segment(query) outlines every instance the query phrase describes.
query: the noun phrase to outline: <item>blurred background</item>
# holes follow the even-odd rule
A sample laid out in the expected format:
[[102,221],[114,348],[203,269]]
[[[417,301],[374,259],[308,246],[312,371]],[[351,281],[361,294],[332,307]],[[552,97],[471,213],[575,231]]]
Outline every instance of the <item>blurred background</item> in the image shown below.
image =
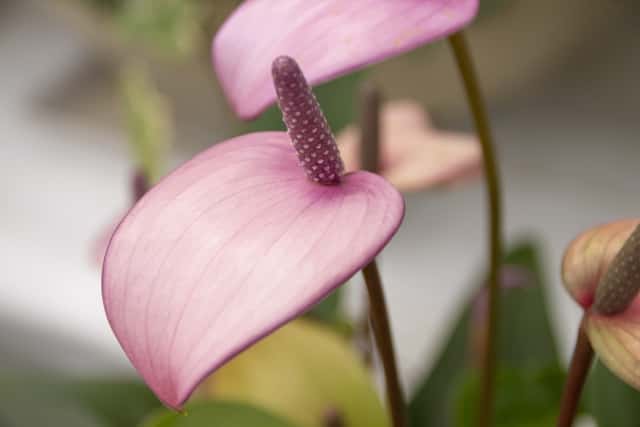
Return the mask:
[[[131,180],[148,138],[161,141],[167,158],[164,165],[147,165],[152,174],[162,175],[197,152],[229,136],[249,130],[281,128],[279,120],[271,111],[251,125],[238,122],[228,109],[210,65],[209,45],[216,28],[237,2],[222,0],[0,0],[0,348],[1,372],[20,373],[52,372],[76,377],[133,373],[107,324],[101,303],[99,255],[100,238],[131,204]],[[580,314],[563,290],[558,270],[565,246],[582,230],[598,223],[640,214],[638,175],[640,155],[640,4],[635,0],[508,0],[485,0],[478,21],[470,28],[469,38],[492,113],[504,183],[507,243],[531,241],[539,247],[554,332],[564,361],[568,360]],[[405,386],[414,387],[417,376],[429,368],[483,268],[486,247],[485,200],[481,181],[457,188],[408,194],[406,219],[399,233],[380,257]],[[357,84],[364,79],[376,81],[389,99],[415,98],[427,108],[439,128],[472,131],[457,73],[446,43],[439,42],[319,89],[336,132],[356,118]],[[357,277],[348,289],[345,305],[348,311],[357,314],[362,292]]]

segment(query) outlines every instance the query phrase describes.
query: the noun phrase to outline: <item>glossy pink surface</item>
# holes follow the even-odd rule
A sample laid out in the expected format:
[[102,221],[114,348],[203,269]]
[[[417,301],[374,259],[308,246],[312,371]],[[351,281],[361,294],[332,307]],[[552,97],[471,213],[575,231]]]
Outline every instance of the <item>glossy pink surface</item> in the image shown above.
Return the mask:
[[339,185],[326,186],[313,183],[304,175],[287,135],[281,131],[246,135],[214,146],[183,165],[150,190],[134,207],[118,227],[108,248],[103,271],[103,298],[108,319],[126,354],[147,383],[164,403],[173,408],[180,408],[196,386],[213,370],[253,343],[306,310],[362,268],[386,245],[401,223],[405,207],[401,195],[381,177],[363,172],[344,175]]
[[242,118],[254,118],[275,100],[269,73],[272,60],[284,54],[293,57],[305,72],[310,84],[314,85],[411,50],[419,46],[454,33],[470,22],[476,15],[479,0],[277,0],[247,0],[229,17],[214,38],[212,50],[215,70],[235,112]]

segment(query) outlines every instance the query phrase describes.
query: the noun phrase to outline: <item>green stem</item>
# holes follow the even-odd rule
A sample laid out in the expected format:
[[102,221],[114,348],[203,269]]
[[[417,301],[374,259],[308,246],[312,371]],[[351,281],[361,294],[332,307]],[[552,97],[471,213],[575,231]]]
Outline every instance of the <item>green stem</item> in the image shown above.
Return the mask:
[[387,392],[387,398],[391,414],[393,427],[406,427],[407,423],[406,411],[406,407],[399,377],[393,344],[392,336],[386,304],[381,280],[377,266],[376,261],[374,260],[362,270],[369,296],[369,302],[372,327],[379,354],[382,361],[385,376],[385,380]]
[[583,317],[579,327],[576,343],[562,397],[559,415],[557,423],[557,427],[571,427],[575,418],[582,390],[593,359],[594,353],[589,340],[584,329],[585,317]]
[[478,410],[478,427],[488,427],[492,425],[494,408],[495,382],[497,359],[497,336],[500,306],[499,272],[501,263],[502,251],[501,231],[502,221],[500,184],[497,161],[495,156],[489,120],[472,61],[463,32],[448,37],[459,68],[481,146],[483,157],[488,200],[489,216],[489,275],[487,283],[489,298],[489,316],[487,324],[488,330],[486,336],[487,341],[482,361],[480,402]]

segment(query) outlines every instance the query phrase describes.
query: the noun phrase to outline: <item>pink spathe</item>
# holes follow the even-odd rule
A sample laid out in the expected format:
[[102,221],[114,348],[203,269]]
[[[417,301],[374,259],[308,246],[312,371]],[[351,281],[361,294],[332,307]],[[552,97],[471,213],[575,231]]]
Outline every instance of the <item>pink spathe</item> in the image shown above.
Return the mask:
[[297,155],[286,132],[270,132],[245,135],[214,146],[177,169],[142,197],[117,228],[107,251],[103,272],[103,298],[108,319],[119,341],[132,363],[159,398],[171,408],[180,408],[198,384],[211,372],[247,347],[314,305],[372,260],[398,229],[404,213],[402,196],[380,176],[364,172],[344,174],[337,185],[322,185],[312,182],[299,167]]
[[[564,284],[571,296],[585,311],[584,327],[592,346],[599,358],[612,372],[636,389],[640,389],[640,302],[640,297],[624,290],[628,287],[637,284],[640,268],[640,261],[637,257],[637,251],[633,251],[633,257],[623,257],[621,265],[619,255],[630,255],[622,250],[640,223],[639,218],[621,220],[598,226],[584,232],[570,244],[563,259],[562,272]],[[608,285],[614,297],[630,298],[628,306],[615,314],[604,314],[598,310],[598,291],[602,292],[602,288],[612,267],[620,280]],[[616,272],[616,263],[621,270]],[[632,246],[638,246],[631,240]]]
[[269,72],[273,58],[283,55],[294,56],[304,71],[310,84],[315,85],[408,51],[458,31],[475,17],[479,0],[247,0],[229,17],[215,36],[212,48],[214,67],[234,111],[242,118],[253,118],[275,101],[275,95],[272,90]]

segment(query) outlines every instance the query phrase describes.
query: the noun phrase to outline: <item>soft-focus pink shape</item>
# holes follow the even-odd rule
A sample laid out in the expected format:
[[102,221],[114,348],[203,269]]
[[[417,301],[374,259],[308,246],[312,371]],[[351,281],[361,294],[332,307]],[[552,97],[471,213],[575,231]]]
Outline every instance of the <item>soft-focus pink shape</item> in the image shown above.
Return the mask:
[[380,176],[364,172],[345,174],[337,185],[322,185],[311,182],[300,168],[296,154],[286,133],[270,132],[241,136],[211,148],[180,167],[145,194],[119,225],[108,248],[103,271],[103,298],[108,319],[126,354],[150,387],[166,405],[179,409],[202,379],[242,350],[305,311],[362,268],[382,249],[399,227],[404,211],[402,196]]
[[[585,330],[594,349],[600,359],[608,368],[624,381],[640,390],[640,325],[640,297],[636,296],[629,307],[616,315],[602,315],[594,305],[596,290],[601,283],[616,256],[640,222],[638,219],[626,219],[598,226],[584,232],[571,243],[564,257],[562,270],[563,280],[567,289],[571,295],[585,310]],[[628,280],[636,280],[640,270],[640,265],[637,260],[627,260],[629,270],[621,276]]]
[[[530,287],[534,281],[533,272],[521,266],[517,265],[504,264],[500,271],[500,286],[503,291],[519,288]],[[473,304],[472,318],[475,325],[483,325],[487,318],[488,308],[488,290],[484,286],[478,293]]]
[[305,73],[310,84],[315,85],[408,51],[457,31],[469,23],[476,15],[479,0],[247,0],[236,9],[219,30],[214,39],[212,49],[214,66],[223,88],[235,112],[244,119],[255,117],[275,100],[269,77],[271,62],[276,56],[285,55],[295,57]]
[[[470,180],[479,176],[482,170],[482,158],[479,143],[474,136],[462,133],[444,132],[433,128],[423,108],[417,103],[410,101],[392,101],[384,105],[382,112],[382,129],[380,150],[381,174],[401,191],[417,191],[437,187],[453,185]],[[360,131],[355,126],[349,126],[336,137],[347,172],[360,169],[361,147]]]

